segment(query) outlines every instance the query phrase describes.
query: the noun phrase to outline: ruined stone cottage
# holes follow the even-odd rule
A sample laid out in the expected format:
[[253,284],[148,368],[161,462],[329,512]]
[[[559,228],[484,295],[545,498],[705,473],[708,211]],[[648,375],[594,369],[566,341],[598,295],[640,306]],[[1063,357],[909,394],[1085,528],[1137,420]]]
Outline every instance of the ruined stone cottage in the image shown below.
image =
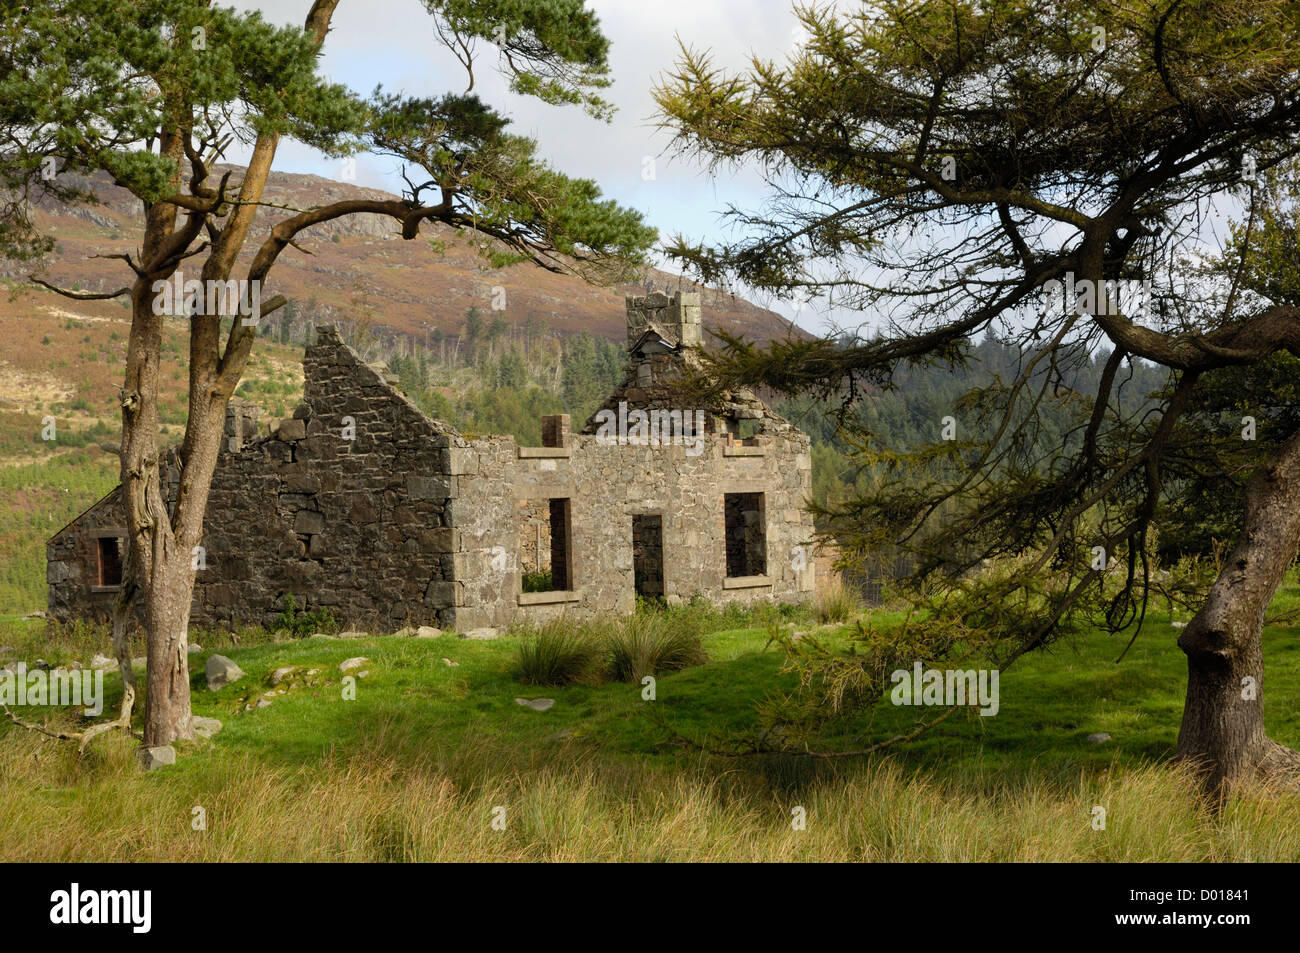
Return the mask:
[[[470,438],[420,412],[380,366],[368,365],[329,327],[321,328],[304,357],[304,400],[291,418],[262,434],[254,406],[232,401],[225,446],[214,477],[191,616],[192,625],[274,624],[291,596],[299,608],[328,607],[343,624],[382,632],[424,623],[462,631],[554,617],[632,611],[638,597],[676,602],[699,594],[716,601],[800,600],[813,590],[812,523],[805,506],[811,483],[810,439],[750,393],[730,391],[686,406],[682,373],[696,364],[702,329],[698,294],[655,294],[627,299],[629,360],[625,382],[579,432],[572,432],[567,414],[543,418],[543,446],[521,446],[511,437]],[[55,618],[106,615],[120,586],[126,534],[118,489],[112,491],[47,541],[48,608]],[[174,500],[174,472],[166,496]]]

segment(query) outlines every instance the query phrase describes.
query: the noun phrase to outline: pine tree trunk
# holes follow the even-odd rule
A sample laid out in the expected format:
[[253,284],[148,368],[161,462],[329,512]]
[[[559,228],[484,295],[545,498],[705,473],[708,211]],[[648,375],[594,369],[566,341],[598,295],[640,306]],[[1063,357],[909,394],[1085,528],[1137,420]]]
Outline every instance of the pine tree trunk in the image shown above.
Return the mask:
[[223,437],[227,396],[219,386],[213,362],[191,362],[190,400],[186,436],[178,454],[179,484],[173,501],[166,498],[166,468],[158,443],[158,385],[164,316],[155,313],[151,284],[142,278],[134,288],[132,328],[122,395],[123,423],[121,478],[130,544],[131,575],[143,607],[148,650],[148,674],[146,682],[144,743],[151,747],[193,737],[188,666],[188,625],[195,581],[194,547],[201,545],[204,513]]
[[[142,278],[133,289],[133,317],[121,400],[123,425],[120,475],[129,542],[130,573],[144,609],[148,664],[144,742],[148,746],[168,744],[177,739],[192,737],[189,703],[187,653],[184,636],[193,581],[182,583],[169,513],[165,500],[158,437],[159,368],[164,318],[155,312],[151,284]],[[178,634],[181,657],[173,664]],[[182,596],[186,601],[180,613],[177,605]]]
[[146,746],[166,745],[180,739],[193,739],[188,660],[188,625],[195,577],[187,553],[183,558],[172,558],[149,581],[146,603],[146,624],[149,660],[147,682],[144,740]]
[[1300,791],[1300,754],[1270,740],[1265,734],[1262,711],[1263,665],[1262,634],[1266,610],[1300,548],[1300,432],[1287,441],[1247,487],[1243,531],[1201,609],[1178,640],[1188,659],[1188,686],[1177,750],[1178,758],[1193,764],[1202,772],[1208,790],[1219,796],[1244,782],[1253,780]]

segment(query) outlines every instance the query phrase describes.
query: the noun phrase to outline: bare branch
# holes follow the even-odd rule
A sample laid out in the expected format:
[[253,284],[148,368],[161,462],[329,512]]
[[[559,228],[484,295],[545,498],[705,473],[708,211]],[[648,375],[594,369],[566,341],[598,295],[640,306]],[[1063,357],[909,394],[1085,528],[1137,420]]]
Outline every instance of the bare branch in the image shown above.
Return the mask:
[[112,292],[79,292],[60,288],[34,275],[29,275],[28,279],[34,283],[67,298],[83,301],[96,300],[107,300],[117,298],[130,293],[130,287],[124,287]]

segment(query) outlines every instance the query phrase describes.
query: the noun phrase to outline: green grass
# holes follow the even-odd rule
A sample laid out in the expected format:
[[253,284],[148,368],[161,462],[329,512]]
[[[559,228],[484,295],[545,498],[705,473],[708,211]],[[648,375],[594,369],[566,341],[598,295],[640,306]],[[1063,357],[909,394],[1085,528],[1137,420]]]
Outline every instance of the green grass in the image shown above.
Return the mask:
[[[205,690],[202,661],[219,644],[200,635],[205,651],[193,659],[194,711],[222,719],[226,728],[211,742],[185,748],[176,767],[145,776],[132,769],[126,738],[106,737],[80,762],[71,749],[4,725],[0,737],[0,858],[23,858],[23,829],[69,832],[41,840],[51,859],[110,859],[116,855],[160,859],[522,859],[1155,860],[1300,859],[1300,798],[1245,795],[1217,817],[1203,810],[1190,780],[1169,763],[1181,713],[1186,666],[1167,618],[1157,615],[1121,664],[1114,663],[1124,642],[1098,633],[1020,661],[1002,677],[999,714],[987,719],[961,712],[921,738],[874,758],[716,757],[682,741],[756,737],[756,705],[793,682],[759,615],[694,606],[667,617],[683,629],[701,632],[708,663],[658,676],[655,701],[644,701],[640,684],[523,685],[518,676],[518,639],[311,638],[223,647],[248,675],[217,693]],[[1300,747],[1300,628],[1284,624],[1266,631],[1266,724],[1273,739]],[[817,743],[824,750],[854,748],[909,728],[935,710],[894,707],[887,702],[835,725]],[[276,669],[290,665],[321,673],[250,711]],[[204,838],[163,836],[159,819],[184,832],[194,803],[212,811],[214,827]],[[345,700],[339,662],[358,655],[370,659],[353,701]],[[492,807],[507,804],[514,826],[495,836],[487,824]],[[789,825],[792,804],[808,808],[809,830],[799,835]],[[1108,807],[1108,831],[1092,831],[1088,813],[1096,803]],[[545,713],[522,707],[515,698],[554,698]],[[1086,741],[1091,732],[1108,732],[1114,740],[1099,746]],[[799,629],[815,624],[806,615],[786,611]],[[1297,592],[1288,590],[1274,609],[1294,607]]]

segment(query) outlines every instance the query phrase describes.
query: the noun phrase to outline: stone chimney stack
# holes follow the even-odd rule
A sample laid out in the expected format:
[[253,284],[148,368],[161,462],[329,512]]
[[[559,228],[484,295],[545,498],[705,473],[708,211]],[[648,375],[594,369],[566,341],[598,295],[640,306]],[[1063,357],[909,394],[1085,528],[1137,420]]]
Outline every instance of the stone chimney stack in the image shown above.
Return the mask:
[[562,448],[571,446],[571,432],[570,415],[566,414],[542,416],[542,447]]
[[670,297],[662,292],[653,292],[644,296],[630,296],[626,297],[627,321],[627,342],[629,351],[637,340],[647,329],[652,327],[673,344],[689,347],[699,346],[702,342],[702,310],[699,292],[678,292]]

